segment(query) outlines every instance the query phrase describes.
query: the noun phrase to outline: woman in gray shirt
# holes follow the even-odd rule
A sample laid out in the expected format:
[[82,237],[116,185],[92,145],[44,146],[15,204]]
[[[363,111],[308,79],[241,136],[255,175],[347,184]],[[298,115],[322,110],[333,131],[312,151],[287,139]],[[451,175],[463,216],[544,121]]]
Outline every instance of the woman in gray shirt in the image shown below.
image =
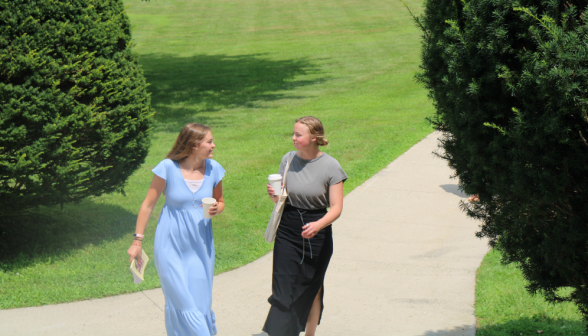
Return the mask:
[[[296,120],[292,139],[296,150],[286,154],[283,158],[278,172],[283,175],[287,162],[291,160],[286,183],[288,194],[286,205],[276,234],[273,258],[272,294],[268,300],[271,305],[263,330],[271,336],[298,336],[300,332],[306,331],[306,336],[314,336],[323,312],[324,277],[333,251],[332,230],[331,224],[340,216],[343,206],[343,184],[347,176],[336,159],[319,150],[319,146],[324,146],[329,143],[324,137],[324,129],[322,124],[316,117],[304,117]],[[268,194],[275,204],[278,197],[274,195],[274,190],[268,183],[267,188]]]

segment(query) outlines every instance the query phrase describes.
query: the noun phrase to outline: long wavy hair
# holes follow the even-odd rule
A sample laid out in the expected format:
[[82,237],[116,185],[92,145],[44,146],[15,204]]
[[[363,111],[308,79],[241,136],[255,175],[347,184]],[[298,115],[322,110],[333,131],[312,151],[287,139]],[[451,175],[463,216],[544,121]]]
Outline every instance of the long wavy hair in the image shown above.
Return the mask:
[[207,125],[195,123],[190,123],[185,125],[182,129],[175,142],[171,150],[165,157],[175,161],[180,161],[187,157],[191,154],[193,147],[197,147],[204,139],[207,134],[211,129]]

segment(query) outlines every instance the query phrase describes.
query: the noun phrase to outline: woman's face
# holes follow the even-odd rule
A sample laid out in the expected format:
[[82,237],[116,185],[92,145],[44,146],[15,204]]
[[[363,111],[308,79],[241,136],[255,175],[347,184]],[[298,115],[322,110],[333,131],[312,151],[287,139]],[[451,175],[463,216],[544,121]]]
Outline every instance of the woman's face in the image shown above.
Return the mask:
[[213,150],[216,146],[213,141],[213,137],[211,132],[209,131],[202,141],[198,146],[193,148],[192,154],[199,158],[204,159],[213,157]]
[[311,135],[308,127],[301,123],[295,123],[293,131],[293,135],[292,139],[296,150],[301,150],[316,142],[316,138]]

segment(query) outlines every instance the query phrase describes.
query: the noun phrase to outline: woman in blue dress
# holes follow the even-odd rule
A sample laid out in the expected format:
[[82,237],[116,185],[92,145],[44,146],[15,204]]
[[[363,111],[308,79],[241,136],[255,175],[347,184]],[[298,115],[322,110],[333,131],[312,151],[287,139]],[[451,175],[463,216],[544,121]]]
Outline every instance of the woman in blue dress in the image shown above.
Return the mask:
[[177,336],[208,336],[216,334],[215,315],[211,308],[215,253],[212,232],[211,220],[203,217],[202,198],[213,197],[217,202],[209,208],[209,215],[215,216],[221,213],[225,206],[223,198],[222,181],[225,171],[220,164],[212,159],[215,146],[210,128],[205,125],[193,123],[184,126],[166,158],[153,169],[154,176],[146,197],[139,211],[133,243],[128,252],[131,260],[140,258],[141,250],[141,243],[147,222],[161,193],[165,194],[165,204],[161,213],[155,235],[154,252],[154,259],[166,302],[165,313],[166,334]]

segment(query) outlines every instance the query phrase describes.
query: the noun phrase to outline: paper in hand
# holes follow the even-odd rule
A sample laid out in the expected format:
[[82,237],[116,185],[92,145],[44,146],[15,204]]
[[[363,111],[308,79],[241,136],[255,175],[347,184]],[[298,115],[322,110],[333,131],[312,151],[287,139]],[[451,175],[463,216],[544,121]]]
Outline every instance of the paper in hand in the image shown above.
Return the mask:
[[130,269],[134,277],[134,283],[136,284],[140,284],[144,279],[144,272],[149,259],[144,250],[141,250],[141,259],[140,263],[137,259],[135,259],[131,262]]

